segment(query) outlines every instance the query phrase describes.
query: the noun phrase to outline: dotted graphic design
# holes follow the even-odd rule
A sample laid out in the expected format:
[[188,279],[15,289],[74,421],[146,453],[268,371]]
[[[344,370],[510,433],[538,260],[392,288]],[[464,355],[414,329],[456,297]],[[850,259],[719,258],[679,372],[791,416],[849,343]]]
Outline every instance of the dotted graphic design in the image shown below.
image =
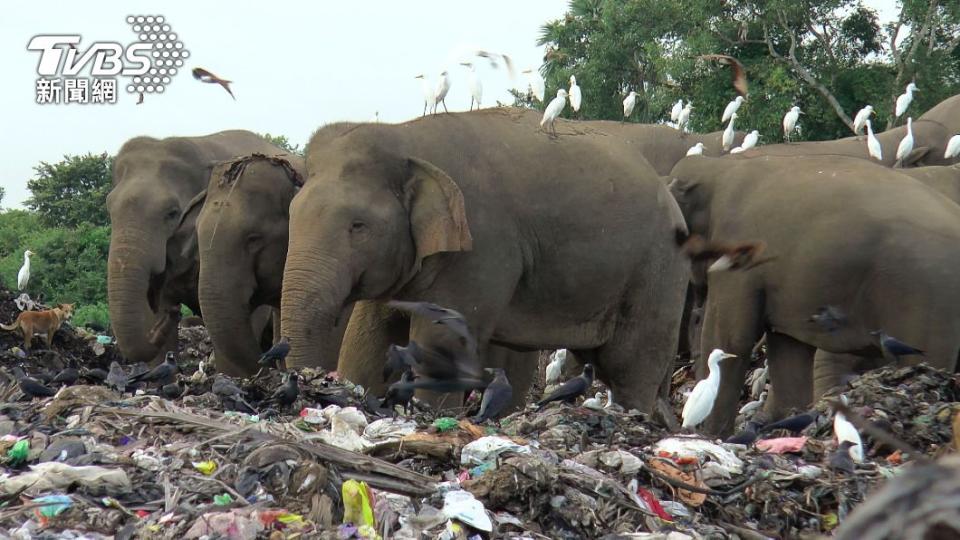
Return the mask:
[[145,93],[162,93],[166,87],[184,64],[184,60],[189,57],[189,52],[163,16],[157,16],[131,15],[126,18],[126,22],[130,25],[141,43],[148,43],[152,45],[151,55],[151,63],[148,72],[142,75],[130,77],[130,82],[126,87],[127,92],[132,94]]

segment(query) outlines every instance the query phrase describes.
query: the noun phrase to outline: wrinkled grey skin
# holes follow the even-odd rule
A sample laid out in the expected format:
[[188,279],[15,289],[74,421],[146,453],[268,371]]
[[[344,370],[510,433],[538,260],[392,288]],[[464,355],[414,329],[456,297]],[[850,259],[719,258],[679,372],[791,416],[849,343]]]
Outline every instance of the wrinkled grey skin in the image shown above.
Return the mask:
[[[199,137],[174,137],[163,139],[137,137],[125,143],[116,157],[113,175],[113,187],[107,199],[112,229],[108,266],[108,299],[112,325],[121,352],[128,360],[149,362],[163,357],[165,351],[175,349],[177,320],[162,316],[181,303],[200,313],[197,291],[198,261],[194,217],[184,216],[192,199],[206,187],[212,168],[216,162],[252,152],[275,153],[281,151],[252,132],[235,130]],[[167,335],[166,341],[150,340],[151,335]]]
[[[295,155],[268,156],[285,160],[301,177],[290,174],[284,167],[265,158],[247,156],[242,159],[247,164],[235,180],[227,181],[223,176],[233,162],[216,165],[203,198],[195,198],[195,208],[200,208],[196,223],[200,265],[198,288],[200,305],[203,311],[205,323],[215,348],[217,369],[229,375],[244,376],[258,371],[257,361],[262,351],[252,316],[259,306],[270,306],[279,312],[283,273],[288,241],[289,204],[299,189],[305,169],[303,158]],[[333,371],[337,365],[328,363],[325,368]],[[338,349],[340,344],[338,340],[332,345]],[[331,353],[335,359],[337,349]]]
[[[670,174],[676,179],[671,186],[691,231],[716,241],[731,242],[762,240],[768,245],[764,256],[776,258],[749,271],[708,273],[696,267],[693,274],[707,285],[698,376],[705,376],[705,352],[718,347],[739,357],[722,362],[721,390],[705,428],[712,433],[725,434],[731,431],[753,344],[766,332],[771,382],[775,391],[768,397],[767,412],[777,418],[793,408],[808,407],[813,398],[813,363],[815,350],[879,357],[878,341],[868,332],[880,329],[928,352],[924,360],[934,366],[953,370],[960,352],[960,275],[955,270],[960,263],[960,206],[896,171],[872,165],[856,158],[810,156],[804,157],[738,159],[686,158]],[[850,324],[831,334],[807,319],[823,305],[834,305],[848,316]],[[907,357],[904,362],[916,362],[921,358]]]
[[[484,359],[491,343],[526,351],[568,347],[581,359],[597,365],[599,378],[610,384],[619,404],[649,412],[675,355],[687,274],[685,261],[674,245],[674,229],[684,225],[678,209],[654,169],[637,161],[630,147],[615,137],[569,137],[549,138],[538,131],[539,114],[529,111],[487,109],[471,113],[440,115],[402,124],[336,124],[320,129],[308,145],[306,185],[291,205],[291,237],[283,285],[282,330],[293,346],[288,362],[293,366],[315,363],[319,347],[343,307],[353,301],[394,299],[430,301],[465,313]],[[345,360],[341,354],[339,371],[357,382],[377,377],[383,364],[383,356]],[[440,327],[415,318],[410,325],[409,338],[430,345],[449,339]],[[348,327],[341,353],[352,352],[351,335],[364,302],[359,302]]]
[[[882,146],[882,161],[877,161],[868,155],[866,136],[851,137],[830,141],[814,141],[785,144],[762,145],[743,153],[731,156],[730,159],[746,159],[764,155],[773,156],[834,155],[860,158],[889,167],[895,165],[897,148],[908,132],[905,124],[880,133],[874,133]],[[912,167],[949,165],[958,161],[944,159],[944,153],[948,140],[960,131],[960,94],[943,101],[919,117],[913,116],[914,150],[903,160],[902,167]]]

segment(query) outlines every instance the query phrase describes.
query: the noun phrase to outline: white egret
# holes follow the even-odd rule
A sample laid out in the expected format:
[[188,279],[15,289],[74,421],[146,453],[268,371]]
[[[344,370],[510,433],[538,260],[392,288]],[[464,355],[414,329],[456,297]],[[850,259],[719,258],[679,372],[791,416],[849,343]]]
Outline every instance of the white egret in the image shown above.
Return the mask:
[[895,118],[898,118],[904,114],[910,105],[913,99],[913,92],[919,90],[913,82],[912,82],[907,85],[904,93],[897,97],[895,104]]
[[593,398],[586,399],[583,403],[582,406],[589,409],[596,410],[603,410],[603,393],[597,392]]
[[436,112],[437,108],[440,104],[443,104],[445,112],[449,112],[445,104],[445,98],[450,88],[450,82],[448,77],[448,73],[445,69],[440,75],[434,95],[434,99],[433,112]]
[[789,144],[790,134],[798,128],[797,123],[802,110],[797,106],[793,106],[785,115],[782,122],[785,139]]
[[471,101],[470,110],[472,110],[475,102],[478,110],[480,107],[483,89],[481,82],[477,76],[474,65],[470,62],[464,62],[460,64],[469,68],[468,81],[468,87],[471,94]]
[[683,134],[689,123],[690,116],[693,108],[691,102],[687,102],[687,103],[681,111],[678,117],[677,124],[677,129]]
[[418,74],[415,78],[421,80],[422,90],[424,98],[424,107],[422,116],[425,116],[428,108],[432,111],[436,102],[434,89],[426,78],[424,74]]
[[869,119],[870,115],[875,114],[872,105],[866,105],[856,114],[853,127],[856,135],[859,135],[862,129],[864,129],[866,121]]
[[702,155],[705,148],[703,142],[698,142],[687,151],[686,156],[691,156]]
[[902,160],[904,159],[912,152],[914,144],[914,138],[912,132],[912,117],[908,117],[907,124],[907,135],[901,140],[897,149],[896,156],[897,163],[902,164]]
[[542,103],[544,101],[545,93],[545,84],[543,79],[537,70],[530,68],[521,72],[527,74],[529,79],[529,87],[531,92],[536,99]]
[[613,395],[612,390],[608,389],[607,389],[606,393],[607,401],[605,405],[604,404],[604,409],[608,409],[612,408],[615,404],[613,397]]
[[729,102],[724,111],[722,117],[722,123],[724,123],[731,118],[733,114],[737,112],[744,100],[743,96],[737,96],[733,101]]
[[767,391],[762,391],[758,399],[749,402],[739,409],[739,414],[744,415],[759,409],[764,403],[767,396]]
[[577,84],[575,76],[571,75],[569,81],[570,82],[569,97],[571,106],[574,112],[579,112],[582,104],[582,97],[581,88]]
[[18,290],[22,291],[27,288],[30,277],[30,258],[34,253],[28,249],[24,253],[24,263],[18,273],[17,286],[18,284]]
[[949,159],[960,156],[960,133],[950,138],[946,146],[944,157],[945,159]]
[[753,130],[745,136],[739,148],[741,148],[741,152],[755,147],[758,142],[759,136],[758,130]]
[[[847,420],[841,412],[836,412],[834,417],[833,428],[838,444],[848,441],[854,445],[849,448],[850,457],[858,463],[863,461],[864,455],[863,447],[861,438],[855,426]],[[847,396],[841,396],[841,400],[845,406],[848,404]]]
[[630,92],[623,101],[623,113],[624,119],[628,118],[632,113],[635,107],[637,99],[636,91],[630,91]]
[[869,155],[879,161],[882,160],[882,147],[879,141],[875,136],[872,127],[871,121],[868,118],[865,122],[867,133],[867,143]]
[[671,121],[675,123],[678,122],[681,112],[684,106],[683,99],[681,99],[673,105],[671,112]]
[[734,123],[737,117],[737,115],[734,111],[731,115],[727,126],[722,135],[722,140],[723,150],[729,151],[734,141],[735,135],[734,127]]
[[712,410],[719,388],[721,376],[719,364],[724,359],[737,356],[725,352],[720,349],[714,349],[708,358],[708,364],[709,374],[706,378],[698,382],[687,399],[682,411],[682,427],[689,428],[697,426],[707,418]]
[[545,381],[548,386],[556,384],[561,376],[562,372],[568,353],[567,349],[559,349],[550,355],[551,360],[546,367],[545,374]]
[[548,123],[552,131],[552,135],[556,137],[555,121],[562,112],[566,105],[567,93],[565,89],[559,89],[555,98],[553,98],[546,108],[540,123],[541,129]]

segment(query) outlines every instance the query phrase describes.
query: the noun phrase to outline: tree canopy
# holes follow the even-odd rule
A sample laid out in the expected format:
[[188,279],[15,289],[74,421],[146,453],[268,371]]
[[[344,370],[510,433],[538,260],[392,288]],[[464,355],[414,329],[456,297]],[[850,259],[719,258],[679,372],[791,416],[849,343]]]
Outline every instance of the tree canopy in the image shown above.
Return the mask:
[[822,140],[851,135],[851,119],[862,106],[872,103],[879,119],[892,126],[893,102],[911,80],[921,88],[907,114],[914,116],[949,96],[960,93],[960,3],[937,0],[902,0],[898,20],[882,26],[875,11],[858,0],[625,0],[572,0],[565,17],[544,24],[538,43],[547,47],[541,71],[546,82],[548,100],[575,75],[583,93],[582,118],[622,119],[622,99],[631,89],[639,94],[633,120],[652,124],[669,118],[670,107],[679,99],[693,101],[692,129],[705,132],[722,129],[720,118],[725,105],[735,97],[729,67],[696,58],[704,54],[726,54],[738,58],[745,66],[749,83],[748,99],[738,112],[737,129],[758,129],[766,142],[780,142],[782,116],[793,104],[803,109],[801,138]]
[[34,168],[37,175],[26,183],[31,195],[25,202],[26,206],[37,213],[43,225],[50,227],[76,227],[82,224],[102,226],[110,224],[105,204],[107,195],[111,188],[113,158],[104,153],[97,155],[89,154],[82,156],[65,156],[62,161],[55,163],[42,162]]

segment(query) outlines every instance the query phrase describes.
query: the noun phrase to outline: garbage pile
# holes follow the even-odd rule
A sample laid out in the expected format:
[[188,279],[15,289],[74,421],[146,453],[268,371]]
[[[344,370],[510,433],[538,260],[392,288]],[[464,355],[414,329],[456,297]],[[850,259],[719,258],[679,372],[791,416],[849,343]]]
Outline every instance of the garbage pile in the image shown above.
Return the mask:
[[[201,327],[181,328],[180,374],[166,398],[167,384],[132,382],[119,390],[83,376],[51,397],[29,399],[17,383],[0,375],[0,526],[0,538],[395,538],[778,538],[831,533],[869,493],[922,456],[936,456],[950,449],[960,386],[952,375],[926,367],[884,368],[859,377],[843,390],[850,412],[873,423],[910,452],[864,434],[865,459],[850,472],[838,472],[827,465],[837,446],[832,439],[833,395],[816,405],[816,418],[802,432],[770,431],[750,445],[729,444],[669,430],[646,416],[611,404],[592,408],[554,403],[539,411],[531,407],[482,426],[416,403],[410,416],[380,407],[380,399],[335,374],[305,367],[292,378],[274,369],[249,379],[230,379],[214,373],[208,362],[212,349]],[[0,333],[0,373],[19,366],[40,383],[75,359],[86,373],[119,361],[127,374],[132,372],[109,343],[81,329],[66,328],[56,335],[53,352],[38,350],[25,356],[15,335]],[[292,400],[277,399],[276,392],[288,384],[300,389]],[[8,320],[11,295],[0,296],[0,318]],[[677,395],[690,385],[687,377],[677,376]]]

